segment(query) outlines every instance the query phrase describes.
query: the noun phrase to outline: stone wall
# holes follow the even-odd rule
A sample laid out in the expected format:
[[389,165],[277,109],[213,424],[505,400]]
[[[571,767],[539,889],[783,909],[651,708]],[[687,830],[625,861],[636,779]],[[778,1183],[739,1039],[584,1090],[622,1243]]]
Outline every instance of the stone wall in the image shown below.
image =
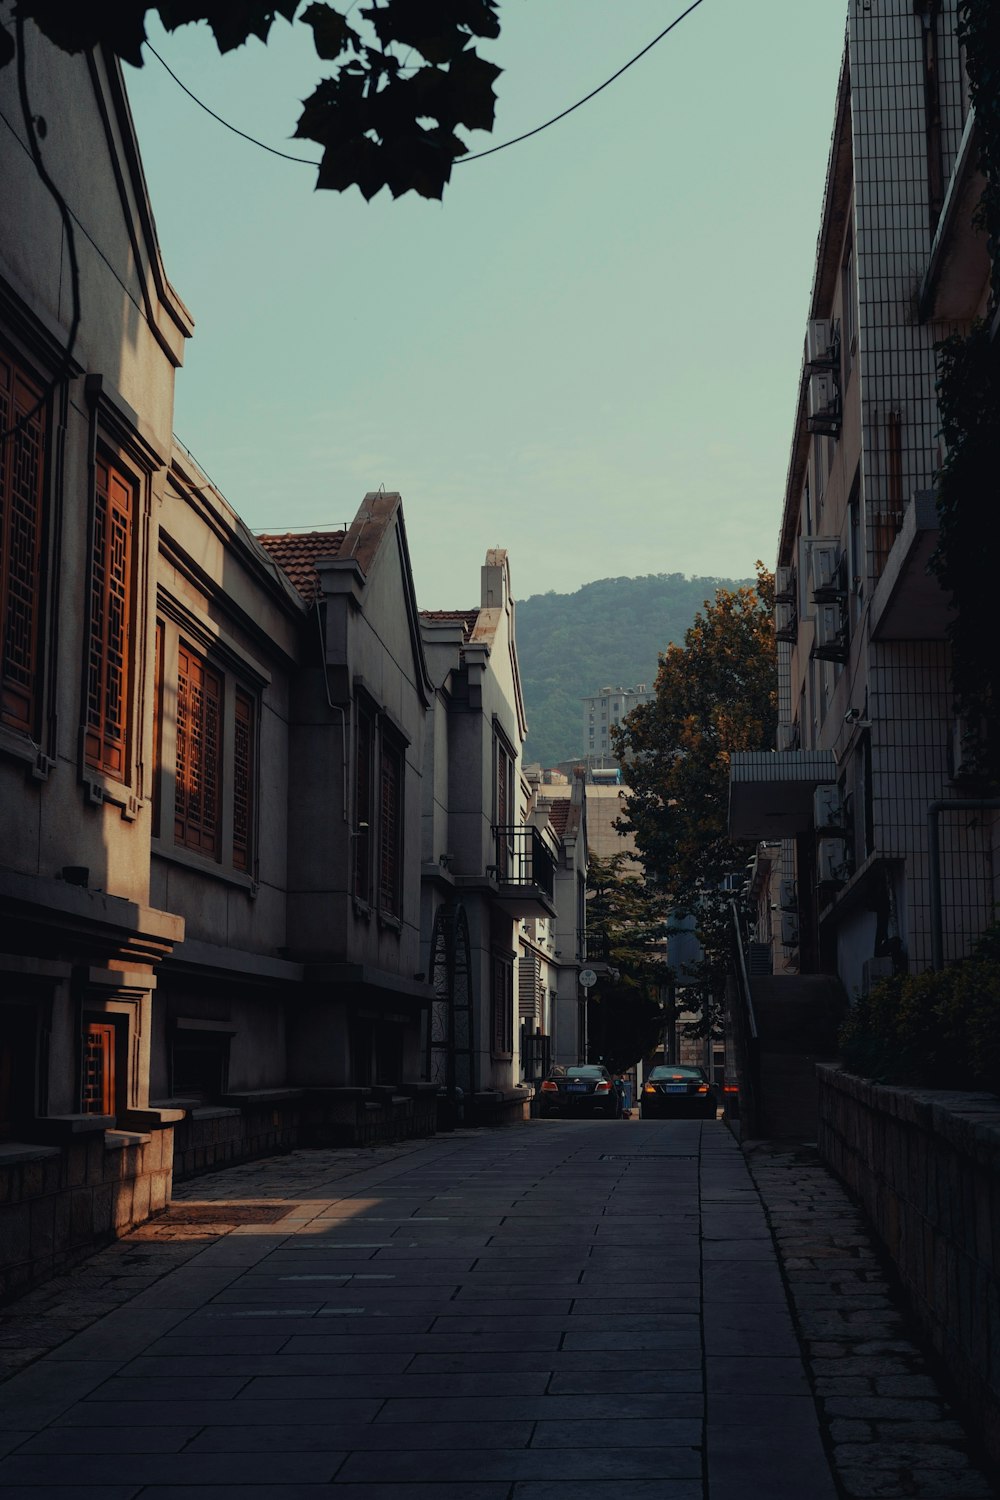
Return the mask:
[[823,1157],[857,1199],[897,1268],[915,1315],[938,1355],[994,1462],[1000,1463],[1000,1096],[880,1086],[825,1066],[819,1068],[819,1147]]
[[66,1121],[65,1138],[57,1144],[12,1143],[0,1146],[0,1298],[12,1295],[48,1277],[103,1242],[121,1236],[166,1206],[170,1193],[173,1135],[171,1126],[144,1132],[91,1129],[84,1119],[78,1129]]

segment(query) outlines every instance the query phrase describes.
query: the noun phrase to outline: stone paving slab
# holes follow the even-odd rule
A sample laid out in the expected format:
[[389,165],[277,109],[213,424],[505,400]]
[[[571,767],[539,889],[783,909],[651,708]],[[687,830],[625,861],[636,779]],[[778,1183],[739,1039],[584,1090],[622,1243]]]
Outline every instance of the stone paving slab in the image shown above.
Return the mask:
[[[865,1227],[834,1180],[807,1154],[757,1147],[745,1157],[721,1122],[579,1122],[472,1131],[376,1150],[297,1152],[183,1183],[178,1202],[219,1209],[219,1223],[158,1220],[0,1313],[0,1368],[17,1370],[0,1395],[0,1489],[5,1499],[230,1500],[576,1500],[582,1485],[612,1483],[632,1500],[896,1500],[983,1500],[993,1493],[915,1345]],[[287,1206],[277,1222],[225,1228],[225,1208],[239,1203]]]

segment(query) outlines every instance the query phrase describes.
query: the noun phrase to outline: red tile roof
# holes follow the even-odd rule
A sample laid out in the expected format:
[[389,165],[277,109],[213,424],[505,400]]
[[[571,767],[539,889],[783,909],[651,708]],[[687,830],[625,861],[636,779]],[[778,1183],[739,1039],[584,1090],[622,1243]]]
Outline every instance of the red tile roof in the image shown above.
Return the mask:
[[561,798],[552,800],[549,806],[549,817],[551,825],[554,831],[560,838],[565,834],[571,803],[570,798]]
[[258,535],[256,539],[286,574],[296,589],[308,603],[319,595],[319,580],[315,565],[316,558],[338,556],[347,532],[341,531],[319,531],[291,534]]
[[458,622],[462,624],[464,637],[466,641],[470,639],[475,628],[480,612],[478,608],[470,610],[424,610],[420,611],[421,618],[431,622]]

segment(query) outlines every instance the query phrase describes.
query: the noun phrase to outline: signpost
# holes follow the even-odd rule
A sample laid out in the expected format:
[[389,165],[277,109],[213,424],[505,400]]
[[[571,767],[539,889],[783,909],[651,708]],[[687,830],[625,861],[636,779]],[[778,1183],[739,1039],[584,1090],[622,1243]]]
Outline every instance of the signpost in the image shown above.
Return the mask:
[[597,981],[597,975],[595,971],[589,968],[584,968],[579,975],[579,984],[586,990],[593,986]]

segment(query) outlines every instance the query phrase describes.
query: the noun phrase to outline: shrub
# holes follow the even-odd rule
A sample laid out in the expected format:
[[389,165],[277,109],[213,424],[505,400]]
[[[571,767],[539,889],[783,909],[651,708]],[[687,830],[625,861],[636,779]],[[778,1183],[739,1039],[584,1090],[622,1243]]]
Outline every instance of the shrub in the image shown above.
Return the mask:
[[980,940],[972,956],[946,969],[880,981],[853,1006],[841,1032],[842,1060],[849,1070],[877,1082],[912,1084],[930,1087],[1000,1091],[1000,929],[992,928]]

